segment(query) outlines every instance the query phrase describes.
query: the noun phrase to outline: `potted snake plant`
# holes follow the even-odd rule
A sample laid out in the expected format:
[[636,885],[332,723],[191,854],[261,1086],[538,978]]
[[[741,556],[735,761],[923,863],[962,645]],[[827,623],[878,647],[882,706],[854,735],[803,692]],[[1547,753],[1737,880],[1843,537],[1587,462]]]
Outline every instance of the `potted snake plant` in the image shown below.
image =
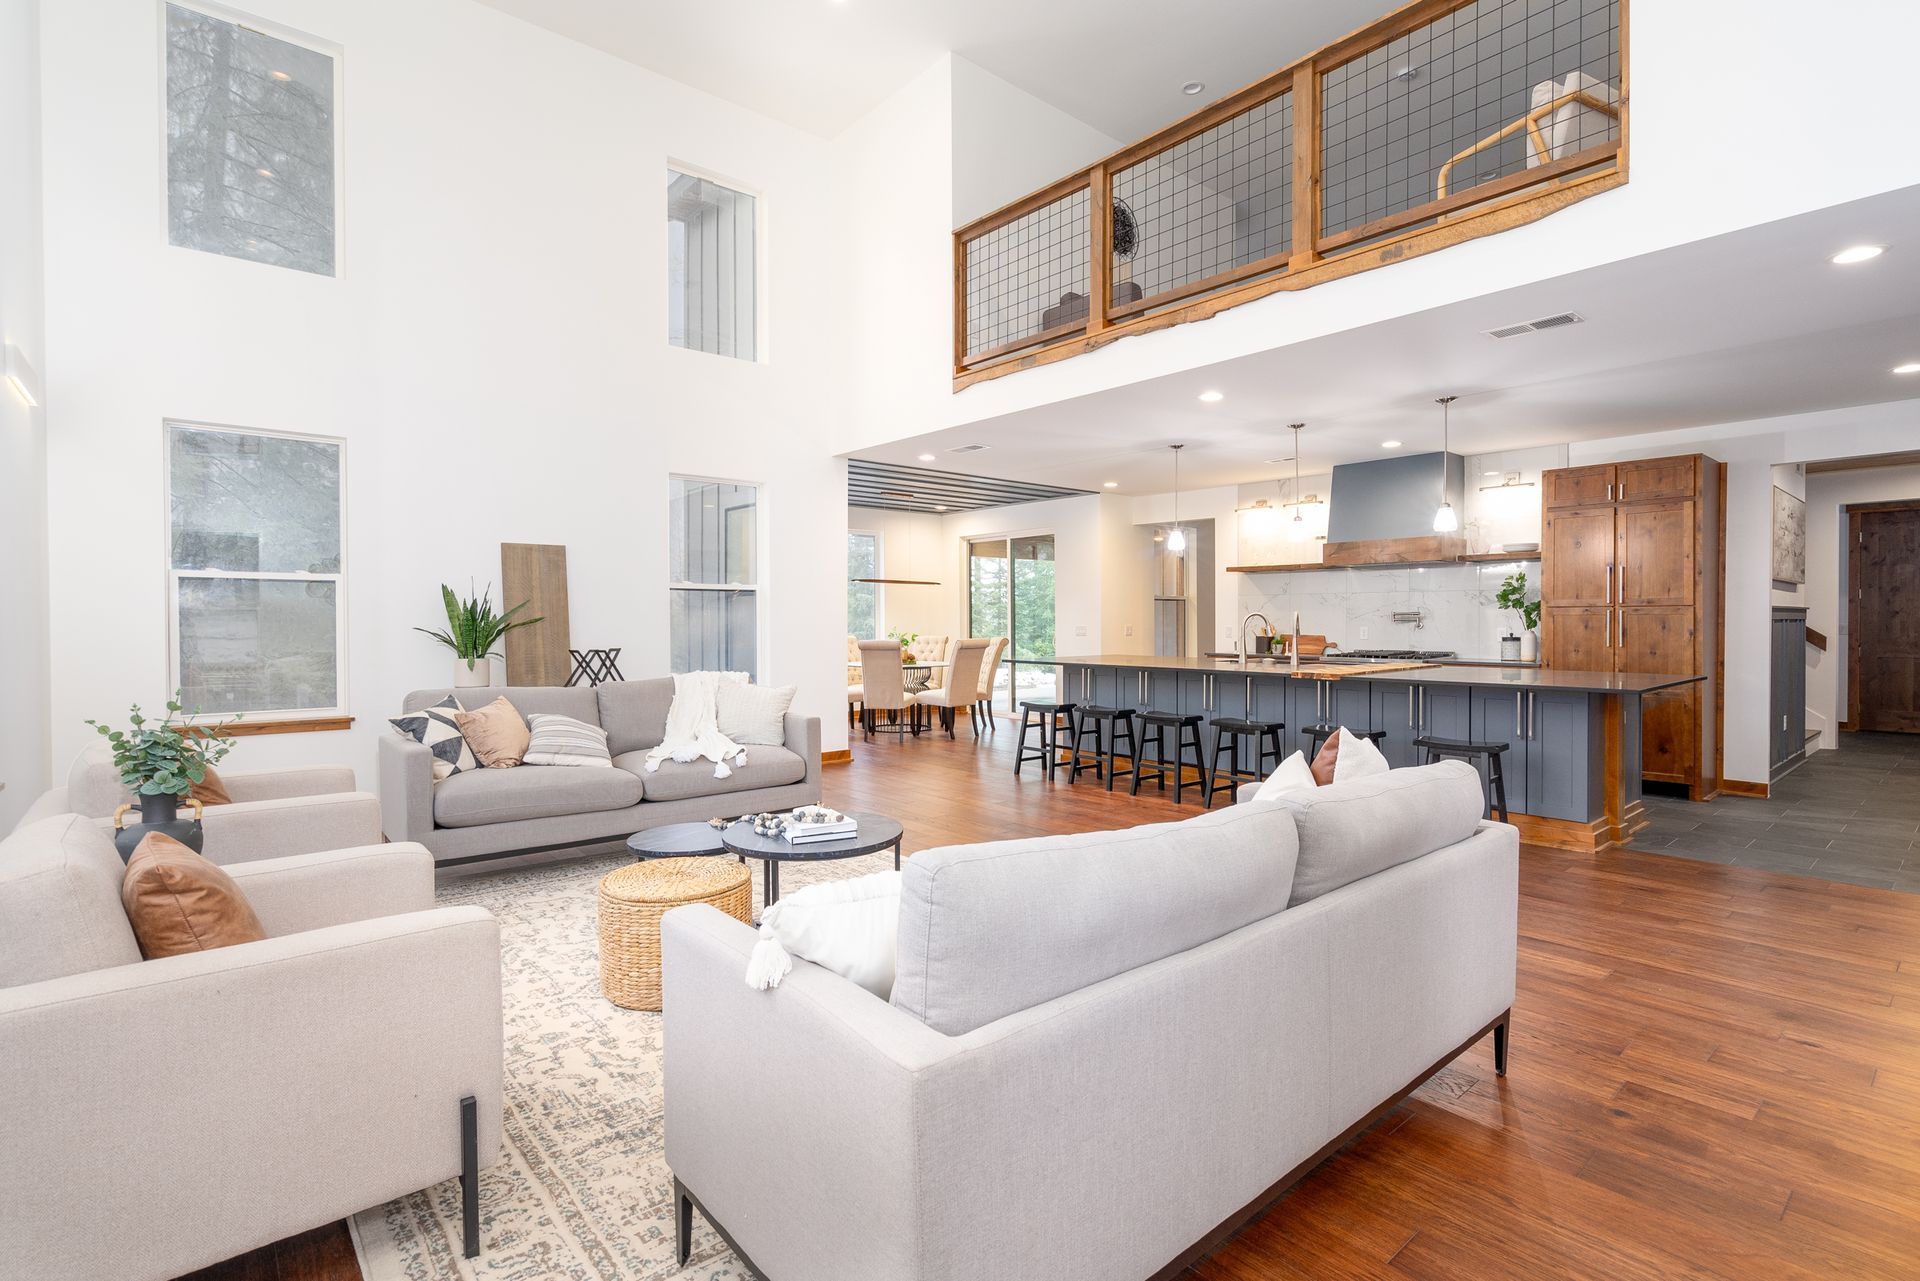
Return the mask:
[[483,687],[491,684],[491,661],[501,640],[511,631],[543,621],[541,617],[515,619],[514,615],[526,607],[527,602],[522,602],[496,615],[490,598],[491,586],[477,597],[459,598],[443,583],[442,590],[448,625],[445,630],[414,627],[455,652],[454,686],[460,688]]

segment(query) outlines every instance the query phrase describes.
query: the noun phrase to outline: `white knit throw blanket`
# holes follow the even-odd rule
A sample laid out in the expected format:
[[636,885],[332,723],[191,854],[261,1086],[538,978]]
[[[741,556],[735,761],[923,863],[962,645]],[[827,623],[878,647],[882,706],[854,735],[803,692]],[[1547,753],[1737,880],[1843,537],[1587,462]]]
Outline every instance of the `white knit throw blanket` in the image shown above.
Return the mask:
[[667,718],[663,741],[648,752],[644,770],[654,773],[664,759],[687,763],[702,757],[716,762],[715,778],[729,778],[733,767],[746,764],[746,750],[723,735],[716,724],[716,693],[721,684],[748,684],[746,673],[699,671],[674,675],[675,693]]

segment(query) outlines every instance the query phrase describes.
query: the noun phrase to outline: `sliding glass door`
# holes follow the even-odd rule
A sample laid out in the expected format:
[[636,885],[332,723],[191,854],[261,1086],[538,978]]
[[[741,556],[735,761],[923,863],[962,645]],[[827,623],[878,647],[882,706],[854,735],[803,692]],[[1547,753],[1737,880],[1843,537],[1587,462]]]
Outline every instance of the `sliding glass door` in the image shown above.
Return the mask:
[[1053,699],[1055,690],[1055,582],[1054,539],[1051,533],[977,540],[969,542],[969,635],[976,637],[1010,636],[1011,644],[994,680],[994,703],[1014,711],[1021,699]]

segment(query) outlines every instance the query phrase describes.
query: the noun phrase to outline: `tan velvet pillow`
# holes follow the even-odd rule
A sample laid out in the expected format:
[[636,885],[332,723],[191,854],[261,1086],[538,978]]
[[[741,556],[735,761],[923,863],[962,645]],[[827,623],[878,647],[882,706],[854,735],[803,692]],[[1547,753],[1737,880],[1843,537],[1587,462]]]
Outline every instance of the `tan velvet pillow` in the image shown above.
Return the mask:
[[517,766],[522,763],[530,742],[530,731],[524,717],[502,696],[478,710],[458,712],[454,718],[460,732],[483,767],[500,768]]
[[1336,730],[1325,742],[1317,753],[1310,766],[1316,784],[1320,786],[1330,785],[1334,780],[1336,762],[1339,752],[1342,732]]
[[268,936],[243,893],[228,874],[172,837],[154,832],[142,838],[126,868],[122,890],[123,905],[143,956],[152,959],[263,940]]
[[191,785],[190,794],[191,798],[200,801],[203,806],[232,804],[232,799],[216,771],[210,766],[205,769],[203,781]]

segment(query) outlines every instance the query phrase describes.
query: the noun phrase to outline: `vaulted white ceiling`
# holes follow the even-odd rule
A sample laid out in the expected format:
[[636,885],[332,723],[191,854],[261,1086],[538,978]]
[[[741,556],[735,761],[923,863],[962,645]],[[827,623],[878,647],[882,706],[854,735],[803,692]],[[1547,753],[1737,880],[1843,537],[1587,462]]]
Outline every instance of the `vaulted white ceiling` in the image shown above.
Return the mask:
[[[881,102],[944,52],[954,52],[1109,135],[1130,142],[1395,8],[1394,0],[1212,0],[1196,6],[1153,0],[715,0],[673,4],[634,0],[479,0],[497,9],[812,132],[831,137]],[[1208,86],[1198,97],[1182,96],[1180,86],[1196,79]]]

